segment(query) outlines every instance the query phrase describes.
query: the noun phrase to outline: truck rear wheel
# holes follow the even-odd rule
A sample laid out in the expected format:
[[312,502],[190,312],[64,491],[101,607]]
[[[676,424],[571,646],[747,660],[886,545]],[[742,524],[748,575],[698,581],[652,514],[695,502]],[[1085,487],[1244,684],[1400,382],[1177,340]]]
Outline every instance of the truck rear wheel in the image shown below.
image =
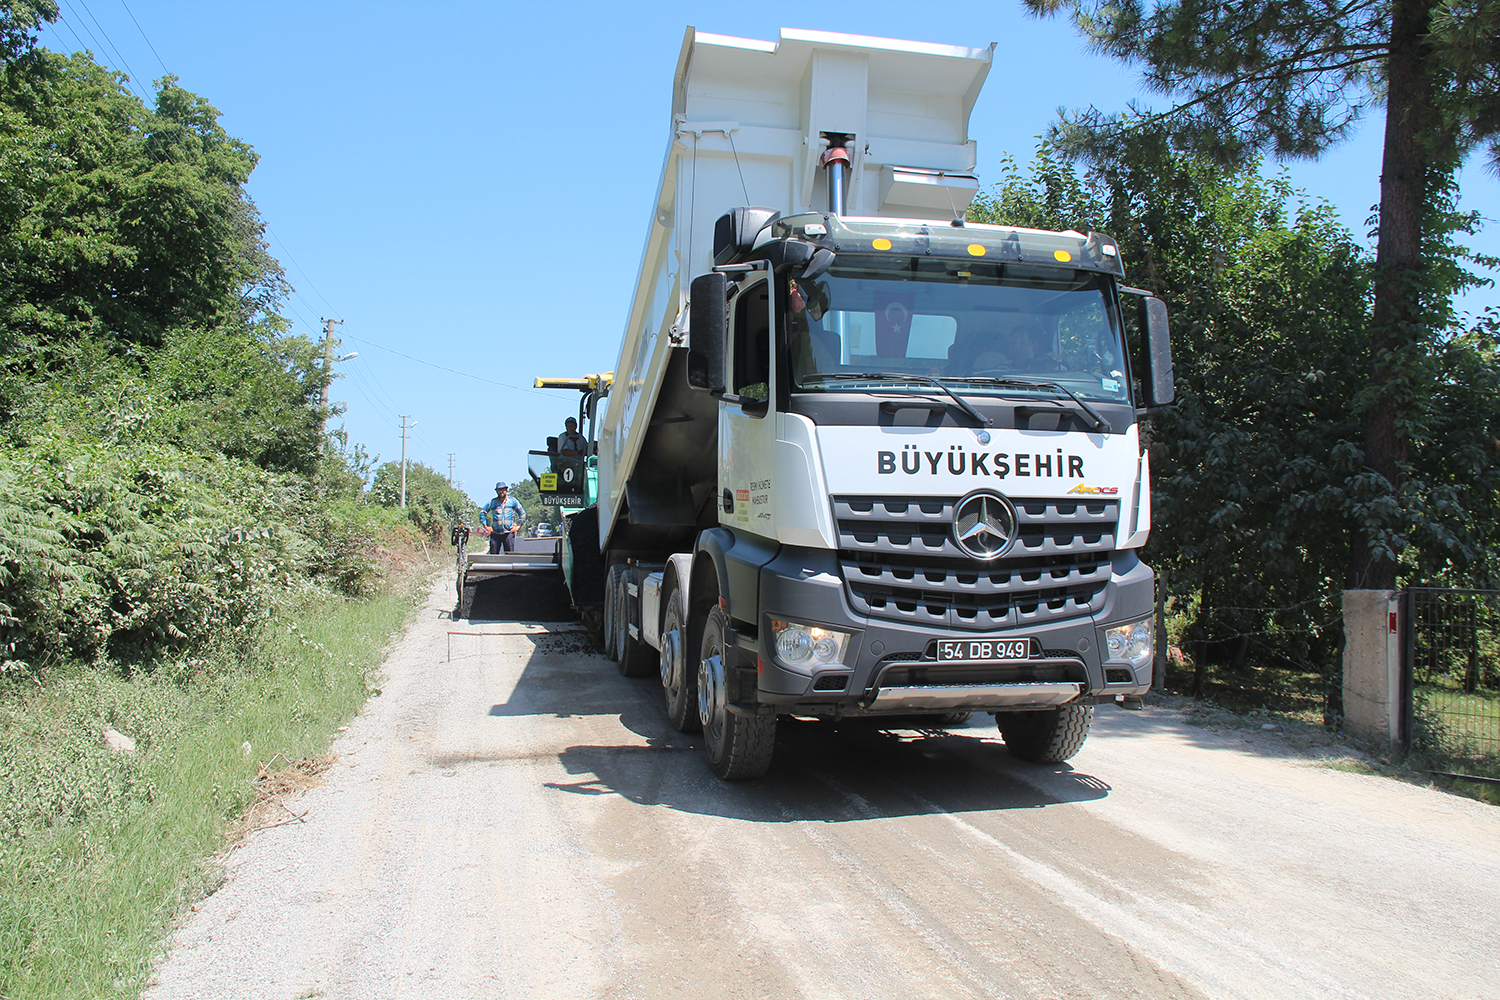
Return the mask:
[[724,660],[727,614],[716,606],[710,612],[704,627],[698,669],[698,705],[710,767],[723,780],[741,780],[762,777],[769,769],[775,745],[776,720],[774,715],[744,716],[729,711]]
[[623,594],[623,582],[626,566],[620,565],[610,568],[606,576],[603,610],[602,643],[603,651],[607,658],[613,661],[619,659],[620,651],[618,628],[620,605],[620,598]]
[[657,651],[648,645],[643,639],[631,637],[629,633],[629,596],[622,582],[621,589],[622,596],[619,618],[619,628],[621,635],[621,653],[619,661],[619,670],[624,677],[647,677],[658,673]]
[[995,713],[997,726],[1009,752],[1022,760],[1039,763],[1053,763],[1065,761],[1078,753],[1087,738],[1093,715],[1093,705],[1074,704],[1043,711]]
[[664,614],[661,640],[660,671],[669,721],[674,728],[685,733],[697,732],[702,728],[698,710],[697,671],[690,662],[685,605],[682,589],[673,589]]

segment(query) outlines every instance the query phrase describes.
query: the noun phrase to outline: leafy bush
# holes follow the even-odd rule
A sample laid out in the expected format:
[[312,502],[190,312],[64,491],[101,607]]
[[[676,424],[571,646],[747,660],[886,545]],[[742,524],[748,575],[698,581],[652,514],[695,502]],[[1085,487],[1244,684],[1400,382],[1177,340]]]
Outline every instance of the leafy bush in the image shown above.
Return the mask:
[[[429,467],[420,463],[408,463],[406,478],[406,517],[428,538],[440,538],[450,525],[460,522],[473,525],[478,523],[478,508],[470,498]],[[400,462],[386,462],[376,471],[369,494],[371,500],[386,507],[400,508],[402,492]]]
[[369,594],[378,584],[380,539],[403,532],[398,519],[353,497],[328,501],[304,477],[269,472],[242,461],[160,445],[114,447],[78,439],[56,430],[0,457],[0,676],[70,659],[144,670],[215,643],[239,643],[273,611],[309,588],[323,587],[351,595]]

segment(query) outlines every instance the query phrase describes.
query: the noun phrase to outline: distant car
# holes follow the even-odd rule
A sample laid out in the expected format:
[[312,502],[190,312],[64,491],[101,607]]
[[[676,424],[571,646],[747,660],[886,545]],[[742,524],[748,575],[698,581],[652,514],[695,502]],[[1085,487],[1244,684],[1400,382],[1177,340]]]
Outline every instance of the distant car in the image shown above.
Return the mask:
[[552,535],[552,525],[547,522],[540,522],[537,526],[533,537],[548,537]]

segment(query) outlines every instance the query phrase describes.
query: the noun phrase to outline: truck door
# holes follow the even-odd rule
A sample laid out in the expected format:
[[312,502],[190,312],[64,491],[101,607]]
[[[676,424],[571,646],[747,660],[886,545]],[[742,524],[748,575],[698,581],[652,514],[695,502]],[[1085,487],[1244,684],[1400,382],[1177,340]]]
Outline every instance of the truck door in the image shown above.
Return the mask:
[[772,499],[775,486],[771,478],[774,443],[775,364],[772,325],[775,313],[773,284],[768,273],[755,273],[744,281],[730,303],[729,388],[742,402],[723,402],[720,407],[719,444],[720,523],[728,528],[773,538],[776,534]]

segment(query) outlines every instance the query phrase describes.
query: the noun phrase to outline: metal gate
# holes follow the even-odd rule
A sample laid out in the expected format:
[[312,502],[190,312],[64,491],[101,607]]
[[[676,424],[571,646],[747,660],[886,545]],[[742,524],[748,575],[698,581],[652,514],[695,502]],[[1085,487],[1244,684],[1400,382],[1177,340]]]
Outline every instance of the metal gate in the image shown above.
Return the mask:
[[1498,775],[1500,766],[1500,591],[1411,588],[1403,591],[1402,736],[1408,747],[1428,753],[1461,770]]

